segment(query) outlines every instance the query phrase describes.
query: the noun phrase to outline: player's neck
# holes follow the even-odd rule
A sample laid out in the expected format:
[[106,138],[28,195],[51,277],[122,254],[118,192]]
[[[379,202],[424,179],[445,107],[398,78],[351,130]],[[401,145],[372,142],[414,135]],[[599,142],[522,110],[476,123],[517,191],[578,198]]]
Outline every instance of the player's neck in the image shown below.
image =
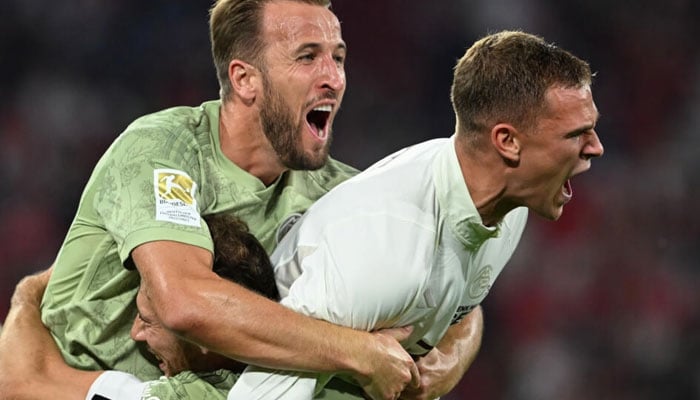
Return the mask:
[[470,149],[456,141],[456,151],[462,174],[473,202],[481,217],[483,223],[487,226],[494,226],[515,206],[510,204],[504,196],[507,188],[505,183],[503,165],[499,158],[487,151]]
[[235,105],[231,102],[222,103],[220,114],[219,133],[222,153],[230,160],[242,169],[261,180],[267,186],[274,182],[286,169],[282,164],[262,130],[258,113],[252,108],[242,105]]

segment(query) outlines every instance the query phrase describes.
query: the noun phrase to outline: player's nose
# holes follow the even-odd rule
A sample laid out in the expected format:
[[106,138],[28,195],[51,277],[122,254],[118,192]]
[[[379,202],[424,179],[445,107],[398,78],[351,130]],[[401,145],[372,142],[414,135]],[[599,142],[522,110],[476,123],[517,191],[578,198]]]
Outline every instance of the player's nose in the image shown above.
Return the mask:
[[583,150],[583,154],[584,158],[588,160],[595,157],[601,157],[604,152],[604,148],[596,132],[594,130],[588,138],[587,137],[587,142]]
[[138,316],[134,319],[134,321],[131,328],[130,333],[131,338],[135,341],[145,341],[145,339],[143,329],[144,325],[143,323]]

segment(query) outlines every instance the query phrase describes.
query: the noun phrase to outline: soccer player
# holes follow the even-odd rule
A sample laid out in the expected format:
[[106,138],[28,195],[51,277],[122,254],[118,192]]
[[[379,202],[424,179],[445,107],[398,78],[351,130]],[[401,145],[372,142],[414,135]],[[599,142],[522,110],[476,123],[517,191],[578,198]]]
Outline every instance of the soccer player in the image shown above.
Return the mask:
[[212,7],[210,22],[212,50],[221,90],[220,100],[207,102],[198,107],[177,107],[141,117],[129,125],[98,162],[82,194],[77,213],[61,247],[42,302],[42,321],[48,326],[68,364],[84,370],[115,369],[133,373],[141,379],[155,379],[161,372],[140,352],[129,336],[134,300],[140,284],[159,324],[187,341],[241,361],[270,367],[311,371],[347,371],[360,380],[371,398],[385,398],[419,379],[418,367],[424,372],[420,382],[423,387],[451,384],[466,368],[480,341],[481,319],[457,327],[462,331],[448,344],[455,352],[433,364],[417,365],[396,341],[410,334],[410,328],[370,334],[341,327],[301,315],[218,276],[212,270],[213,242],[202,216],[225,212],[241,216],[269,253],[276,245],[277,230],[337,184],[356,173],[354,169],[328,158],[332,124],[345,92],[345,46],[337,17],[329,10],[329,0],[220,0]]
[[[410,325],[415,328],[403,345],[414,357],[429,355],[451,327],[481,303],[516,248],[528,218],[528,210],[548,219],[557,220],[573,195],[570,179],[590,168],[591,158],[603,155],[603,147],[595,131],[599,115],[591,95],[591,70],[586,62],[536,36],[516,31],[506,31],[483,37],[468,50],[455,66],[451,97],[457,121],[455,134],[451,138],[435,139],[399,151],[338,186],[309,208],[271,256],[284,305],[304,314],[338,324],[364,330]],[[328,377],[316,374],[274,371],[252,366],[237,380],[228,399],[308,399],[322,386]],[[411,390],[394,393],[394,398],[409,396]],[[432,398],[445,394],[437,392],[425,397]]]
[[[131,339],[145,344],[145,350],[156,358],[160,369],[165,376],[178,378],[143,382],[133,375],[118,371],[82,371],[68,367],[39,318],[39,303],[49,277],[49,271],[28,278],[18,285],[13,300],[12,314],[8,319],[8,329],[0,341],[0,362],[8,363],[10,376],[4,378],[0,398],[41,398],[92,399],[102,398],[113,399],[139,399],[143,396],[165,398],[215,396],[224,397],[245,365],[183,340],[162,326],[157,320],[143,290],[139,290],[136,297],[137,314],[131,326]],[[229,214],[214,214],[204,218],[210,230],[215,250],[213,271],[220,277],[242,285],[274,301],[279,301],[279,293],[274,279],[273,270],[265,250],[239,219]],[[194,393],[190,387],[181,382],[201,380]],[[25,342],[28,337],[35,337],[28,346]]]

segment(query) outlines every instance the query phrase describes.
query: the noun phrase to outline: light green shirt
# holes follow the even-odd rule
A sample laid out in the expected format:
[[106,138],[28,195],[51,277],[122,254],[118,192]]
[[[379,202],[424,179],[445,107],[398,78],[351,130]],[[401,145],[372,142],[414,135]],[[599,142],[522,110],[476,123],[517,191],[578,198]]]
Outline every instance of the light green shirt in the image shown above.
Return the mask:
[[[97,397],[118,400],[180,400],[185,399],[208,400],[225,400],[231,387],[240,374],[225,370],[219,370],[210,372],[200,372],[184,371],[173,377],[163,376],[156,380],[143,382],[131,374],[117,371],[107,371],[101,374],[93,383],[87,393],[86,400],[92,400]],[[365,398],[361,390],[357,387],[339,380],[334,380],[313,399],[320,400],[357,400]]]
[[[188,371],[183,372],[173,377],[162,377],[156,381],[146,382],[145,387],[140,400],[180,400],[184,399],[203,400],[226,400],[230,389],[241,374],[223,370],[219,370],[211,373],[196,373]],[[339,379],[335,379],[312,398],[316,400],[359,400],[365,398],[361,389]]]
[[136,313],[134,301],[139,279],[130,259],[131,250],[144,243],[157,240],[172,240],[213,250],[212,240],[201,215],[230,212],[243,219],[269,253],[276,245],[277,231],[284,220],[304,211],[316,200],[334,186],[356,173],[354,169],[334,160],[318,171],[288,171],[269,187],[235,165],[221,153],[219,138],[219,101],[211,101],[196,107],[176,107],[139,118],[114,142],[97,164],[82,195],[77,213],[59,253],[42,305],[42,320],[51,331],[65,359],[70,365],[83,369],[115,369],[132,373],[143,380],[156,379],[162,373],[141,355],[128,333]]
[[172,399],[221,400],[226,399],[229,390],[238,378],[239,374],[224,370],[220,370],[210,373],[196,373],[189,371],[182,372],[174,377],[170,378],[162,376],[159,380],[148,382],[141,396],[141,400]]

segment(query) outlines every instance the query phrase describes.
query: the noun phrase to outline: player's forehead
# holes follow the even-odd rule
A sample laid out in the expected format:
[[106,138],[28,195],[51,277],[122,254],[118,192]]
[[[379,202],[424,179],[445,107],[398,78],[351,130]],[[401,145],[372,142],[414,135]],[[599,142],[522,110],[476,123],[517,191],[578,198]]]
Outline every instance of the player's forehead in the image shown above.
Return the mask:
[[264,8],[262,23],[262,34],[268,44],[287,45],[291,46],[303,42],[327,43],[336,45],[343,42],[339,20],[327,7],[287,0],[268,2]]
[[589,85],[585,85],[576,88],[562,87],[555,87],[551,88],[546,92],[547,110],[542,121],[548,121],[555,124],[564,130],[574,130],[581,126],[595,126],[599,116],[597,109],[593,100],[591,89]]

